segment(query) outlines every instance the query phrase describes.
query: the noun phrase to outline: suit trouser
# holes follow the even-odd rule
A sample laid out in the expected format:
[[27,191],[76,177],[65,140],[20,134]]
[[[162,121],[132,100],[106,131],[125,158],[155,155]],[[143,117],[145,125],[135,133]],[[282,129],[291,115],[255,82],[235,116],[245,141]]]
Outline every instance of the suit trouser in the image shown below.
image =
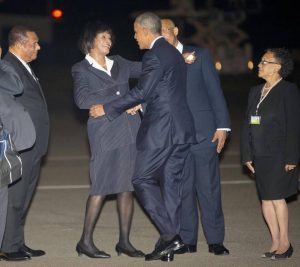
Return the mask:
[[137,196],[142,205],[158,229],[162,237],[170,238],[179,233],[180,227],[180,221],[181,195],[183,180],[182,174],[185,161],[188,160],[190,154],[189,149],[189,145],[175,145],[165,148],[161,148],[153,150],[139,151],[137,152],[135,172],[132,181]]
[[187,162],[184,168],[190,170],[194,168],[194,175],[186,172],[185,183],[183,187],[182,215],[181,228],[180,234],[184,243],[194,245],[197,243],[198,235],[198,215],[197,198],[199,203],[201,214],[201,220],[204,234],[208,244],[223,243],[225,233],[224,218],[221,201],[221,187],[220,182],[219,159],[218,154],[216,151],[216,147],[201,147],[201,145],[193,145],[191,148],[191,153],[194,160]]
[[1,247],[3,236],[5,228],[6,222],[7,209],[8,199],[8,191],[7,186],[0,188],[0,247]]
[[35,152],[31,150],[20,154],[21,155],[23,167],[23,171],[22,176],[20,180],[14,184],[10,185],[8,191],[8,200],[7,221],[1,250],[5,252],[15,252],[19,250],[24,244],[24,227],[27,214],[36,188],[40,170],[41,158],[33,158],[34,153]]

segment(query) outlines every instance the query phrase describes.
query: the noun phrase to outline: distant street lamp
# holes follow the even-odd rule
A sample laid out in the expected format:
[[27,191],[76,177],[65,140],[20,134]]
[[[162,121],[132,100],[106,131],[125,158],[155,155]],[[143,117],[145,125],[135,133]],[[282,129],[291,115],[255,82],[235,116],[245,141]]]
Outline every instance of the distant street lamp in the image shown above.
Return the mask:
[[52,17],[57,20],[61,19],[63,15],[63,11],[60,9],[53,9],[51,12]]

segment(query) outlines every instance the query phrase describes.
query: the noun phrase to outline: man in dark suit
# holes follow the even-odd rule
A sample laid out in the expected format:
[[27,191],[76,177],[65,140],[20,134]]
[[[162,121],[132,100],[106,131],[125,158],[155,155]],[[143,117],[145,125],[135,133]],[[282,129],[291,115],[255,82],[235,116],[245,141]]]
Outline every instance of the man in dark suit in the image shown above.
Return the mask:
[[35,127],[36,133],[36,141],[33,147],[20,154],[23,164],[23,172],[22,177],[19,182],[9,187],[8,198],[8,203],[7,222],[1,250],[5,256],[1,258],[9,261],[22,260],[27,260],[33,257],[45,255],[45,252],[41,250],[33,250],[25,245],[24,236],[24,226],[27,213],[37,185],[42,157],[46,154],[48,144],[49,128],[49,120],[46,102],[42,89],[37,79],[28,63],[36,59],[39,48],[38,37],[34,31],[24,26],[14,26],[9,33],[9,52],[5,55],[4,60],[10,63],[21,79],[24,87],[24,92],[15,98],[27,109]]
[[[36,137],[33,123],[28,113],[20,103],[15,101],[14,95],[22,94],[23,90],[23,85],[18,75],[9,63],[1,60],[1,54],[2,50],[0,45],[0,130],[3,129],[10,134],[15,147],[18,151],[26,149],[33,146]],[[8,199],[8,190],[7,186],[0,186],[0,244],[1,246],[6,223],[6,219]],[[1,259],[1,253],[0,255],[0,261]]]
[[141,49],[150,49],[143,55],[142,66],[142,72],[137,86],[130,90],[128,94],[112,102],[105,104],[104,108],[98,106],[90,109],[90,115],[95,117],[106,114],[106,118],[110,120],[114,119],[127,109],[141,103],[145,102],[147,106],[137,137],[137,152],[135,172],[133,178],[133,184],[138,198],[160,232],[160,238],[153,252],[145,256],[145,260],[172,260],[172,253],[183,245],[179,235],[180,225],[180,217],[182,174],[184,163],[189,158],[189,144],[197,142],[191,114],[186,103],[186,66],[180,53],[161,36],[161,21],[155,14],[147,12],[137,17],[134,24],[135,37]]
[[190,52],[186,60],[189,64],[187,66],[187,98],[188,104],[193,116],[196,132],[206,137],[205,141],[191,147],[192,156],[194,161],[187,162],[186,166],[186,170],[194,170],[185,180],[183,192],[182,214],[181,229],[180,234],[186,246],[175,252],[177,253],[196,252],[197,248],[198,226],[197,197],[201,210],[201,219],[205,236],[209,247],[209,252],[219,255],[230,254],[223,244],[224,238],[224,218],[221,203],[221,195],[218,152],[220,153],[224,145],[230,125],[230,119],[225,100],[220,85],[219,79],[211,59],[207,50],[191,46],[182,45],[177,38],[179,30],[171,19],[162,19],[162,33],[168,42],[175,47],[182,53]]

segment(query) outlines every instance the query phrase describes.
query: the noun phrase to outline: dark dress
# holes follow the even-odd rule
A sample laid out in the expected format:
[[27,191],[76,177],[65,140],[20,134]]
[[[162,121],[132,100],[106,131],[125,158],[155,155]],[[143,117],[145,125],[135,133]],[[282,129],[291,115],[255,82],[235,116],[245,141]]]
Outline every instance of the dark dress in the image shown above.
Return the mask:
[[[133,174],[136,152],[135,143],[136,137],[140,122],[140,118],[138,114],[134,115],[129,115],[125,112],[115,120],[109,121],[105,116],[94,119],[90,117],[87,123],[87,129],[91,152],[90,168],[91,190],[91,195],[106,195],[129,191],[133,191],[131,180]],[[108,57],[114,61],[110,76],[102,71],[92,67],[86,59],[74,65],[72,69],[72,73],[74,84],[74,96],[77,106],[82,109],[89,109],[92,105],[99,104],[104,104],[120,97],[127,93],[129,89],[128,78],[136,78],[140,75],[141,69],[141,63],[129,61],[119,56]]]
[[255,115],[256,107],[260,99],[260,96],[263,85],[256,86],[250,91],[246,118],[242,131],[241,145],[242,163],[252,160],[254,164],[257,188],[261,199],[266,200],[273,200],[286,198],[297,193],[298,167],[291,171],[285,172],[284,168],[286,164],[294,164],[298,166],[300,150],[300,98],[298,88],[293,84],[283,80],[274,87],[263,101],[259,107],[257,115],[261,116],[261,120],[260,125],[250,124],[251,115]]

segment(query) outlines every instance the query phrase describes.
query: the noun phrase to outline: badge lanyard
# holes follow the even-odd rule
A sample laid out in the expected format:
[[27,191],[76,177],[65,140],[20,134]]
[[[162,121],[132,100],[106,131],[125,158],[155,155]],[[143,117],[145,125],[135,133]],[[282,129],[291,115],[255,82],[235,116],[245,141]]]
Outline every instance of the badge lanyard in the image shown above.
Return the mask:
[[271,86],[268,91],[263,97],[261,93],[261,95],[260,100],[257,105],[256,108],[256,113],[255,113],[257,117],[257,115],[259,107],[263,101],[267,96],[273,87],[279,83],[282,79],[281,77],[280,79]]

